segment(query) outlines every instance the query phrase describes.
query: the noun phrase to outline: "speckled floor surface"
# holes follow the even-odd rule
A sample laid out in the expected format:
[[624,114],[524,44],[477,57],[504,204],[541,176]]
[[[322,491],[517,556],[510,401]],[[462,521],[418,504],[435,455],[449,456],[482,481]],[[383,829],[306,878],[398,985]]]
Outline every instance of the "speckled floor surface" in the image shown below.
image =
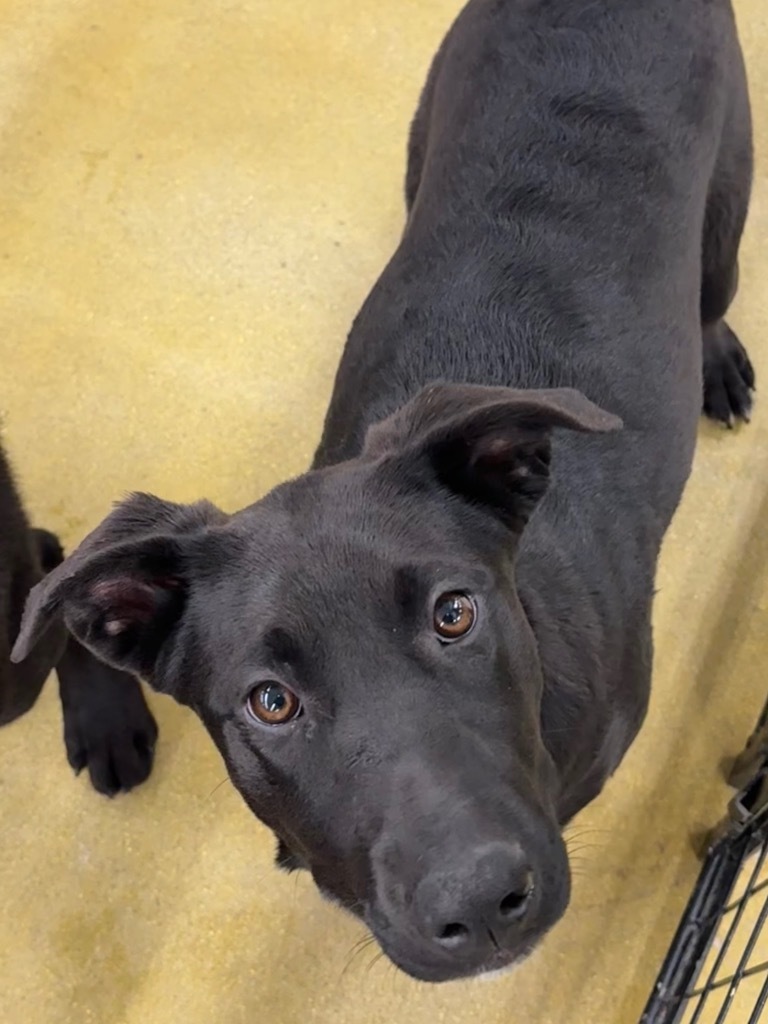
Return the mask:
[[[143,488],[183,501],[206,495],[228,509],[242,506],[309,461],[347,327],[401,231],[405,133],[429,59],[459,5],[458,0],[312,0],[110,0],[0,0],[0,403],[6,441],[35,519],[76,542],[127,489]],[[704,426],[694,475],[664,553],[657,610],[657,674],[651,714],[641,738],[602,798],[581,818],[575,899],[568,917],[527,965],[499,981],[428,988],[410,981],[367,953],[351,956],[360,928],[316,896],[309,883],[273,871],[271,838],[240,803],[208,738],[192,716],[162,698],[152,698],[162,732],[155,775],[143,789],[110,804],[70,775],[60,738],[60,710],[51,684],[34,712],[0,733],[0,1023],[5,1024],[422,1024],[634,1024],[697,870],[689,835],[718,817],[727,795],[717,762],[741,747],[768,690],[768,405],[760,403],[752,426],[731,436]],[[742,262],[742,288],[732,319],[768,386],[768,14],[763,0],[737,0],[752,82],[759,172]]]

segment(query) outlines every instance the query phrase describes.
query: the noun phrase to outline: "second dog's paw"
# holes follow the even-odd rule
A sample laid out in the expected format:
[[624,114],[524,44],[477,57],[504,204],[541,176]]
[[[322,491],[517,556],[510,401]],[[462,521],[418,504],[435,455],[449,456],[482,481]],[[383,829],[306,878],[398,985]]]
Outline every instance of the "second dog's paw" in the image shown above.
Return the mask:
[[752,407],[752,395],[755,385],[755,374],[747,353],[734,332],[722,321],[704,328],[703,346],[704,356],[703,360],[704,392],[703,411],[710,418],[731,428],[736,420],[749,421]]
[[87,767],[92,785],[98,792],[111,797],[122,791],[127,791],[143,783],[151,773],[158,730],[145,699],[140,683],[133,677],[100,663],[74,640],[70,640],[66,654],[58,666],[64,721],[64,737],[68,761],[77,774]]
[[78,775],[87,766],[92,785],[98,792],[111,797],[122,791],[128,791],[146,781],[152,770],[157,732],[157,726],[142,697],[140,706],[137,701],[133,708],[114,709],[107,714],[89,707],[70,709],[64,712],[64,734],[68,761]]

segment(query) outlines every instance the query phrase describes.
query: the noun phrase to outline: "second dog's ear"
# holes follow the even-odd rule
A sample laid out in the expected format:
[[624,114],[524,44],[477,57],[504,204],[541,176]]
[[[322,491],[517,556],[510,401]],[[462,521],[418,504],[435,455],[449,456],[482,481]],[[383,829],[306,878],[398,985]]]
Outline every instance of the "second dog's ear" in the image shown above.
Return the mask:
[[163,690],[162,680],[157,671],[158,662],[183,614],[191,583],[189,569],[191,553],[207,528],[225,521],[226,515],[207,502],[181,506],[139,493],[120,503],[101,525],[84,540],[76,551],[34,588],[28,598],[18,638],[12,651],[12,660],[22,662],[52,623],[63,618],[70,632],[103,661],[144,678]]
[[548,486],[550,467],[550,436],[558,428],[587,433],[603,433],[622,429],[622,420],[593,404],[581,393],[573,389],[527,390],[459,384],[443,384],[427,387],[398,412],[369,430],[364,451],[365,458],[393,457],[418,460],[429,467],[440,484],[471,503],[486,507],[519,533]]

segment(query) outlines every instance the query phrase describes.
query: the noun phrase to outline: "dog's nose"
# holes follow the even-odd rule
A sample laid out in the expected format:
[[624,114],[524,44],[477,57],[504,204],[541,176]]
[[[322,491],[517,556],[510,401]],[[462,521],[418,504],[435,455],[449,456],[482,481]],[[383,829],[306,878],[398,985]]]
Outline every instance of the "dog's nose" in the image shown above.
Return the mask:
[[518,930],[520,923],[530,909],[534,894],[534,874],[522,849],[514,844],[495,843],[478,847],[463,859],[461,866],[454,870],[443,870],[430,875],[419,884],[414,901],[424,935],[437,945],[460,956],[481,957],[503,951]]

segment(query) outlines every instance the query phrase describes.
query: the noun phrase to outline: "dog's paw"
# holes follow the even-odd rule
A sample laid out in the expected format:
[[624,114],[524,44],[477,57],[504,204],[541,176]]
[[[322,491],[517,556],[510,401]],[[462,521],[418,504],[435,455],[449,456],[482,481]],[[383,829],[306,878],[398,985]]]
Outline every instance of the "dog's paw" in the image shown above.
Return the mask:
[[77,775],[87,767],[92,785],[98,792],[111,797],[122,791],[128,791],[144,782],[151,773],[158,730],[145,699],[140,683],[132,676],[100,663],[74,640],[70,639],[67,651],[58,666],[64,723],[64,737],[68,761]]
[[755,385],[755,374],[747,353],[734,332],[722,320],[705,328],[703,338],[704,413],[711,419],[731,427],[737,419],[749,422],[752,406],[752,396]]
[[68,762],[77,775],[87,767],[92,785],[98,792],[111,797],[122,791],[129,791],[147,780],[152,770],[158,729],[137,681],[129,677],[121,686],[122,693],[118,697],[116,688],[112,692],[112,701],[98,700],[77,701],[64,708],[64,737]]

